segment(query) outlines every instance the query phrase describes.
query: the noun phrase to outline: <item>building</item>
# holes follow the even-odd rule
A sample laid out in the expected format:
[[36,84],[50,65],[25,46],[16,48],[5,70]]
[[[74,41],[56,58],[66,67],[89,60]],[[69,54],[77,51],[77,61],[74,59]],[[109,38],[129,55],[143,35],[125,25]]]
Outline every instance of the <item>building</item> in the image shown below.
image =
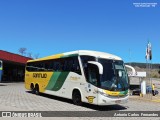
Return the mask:
[[26,57],[16,54],[1,50],[0,51],[0,60],[2,60],[3,65],[3,69],[2,82],[13,82],[24,81],[25,67],[26,62],[29,60],[31,60],[31,58]]

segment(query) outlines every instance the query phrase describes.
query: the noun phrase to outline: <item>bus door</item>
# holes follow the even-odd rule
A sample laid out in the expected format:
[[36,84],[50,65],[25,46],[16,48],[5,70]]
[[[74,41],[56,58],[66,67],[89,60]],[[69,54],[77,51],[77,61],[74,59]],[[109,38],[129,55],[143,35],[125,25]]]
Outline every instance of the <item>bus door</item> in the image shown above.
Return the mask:
[[88,63],[86,68],[85,69],[86,80],[87,82],[85,88],[87,94],[86,95],[86,99],[89,101],[87,102],[91,104],[94,103],[92,104],[97,104],[98,100],[98,95],[97,93],[100,79],[99,70],[99,69],[97,65]]
[[2,80],[3,66],[2,61],[0,59],[0,83]]

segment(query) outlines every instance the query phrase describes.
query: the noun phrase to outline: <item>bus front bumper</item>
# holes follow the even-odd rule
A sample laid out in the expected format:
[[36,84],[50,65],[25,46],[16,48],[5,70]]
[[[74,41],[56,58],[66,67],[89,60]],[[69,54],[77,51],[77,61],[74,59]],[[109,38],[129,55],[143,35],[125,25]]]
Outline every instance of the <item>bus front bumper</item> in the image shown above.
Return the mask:
[[113,96],[115,97],[111,96],[108,96],[108,97],[101,95],[99,95],[98,98],[99,98],[98,103],[98,105],[101,105],[99,106],[104,105],[110,105],[123,104],[128,102],[128,98],[129,96],[120,97],[116,96],[118,97]]

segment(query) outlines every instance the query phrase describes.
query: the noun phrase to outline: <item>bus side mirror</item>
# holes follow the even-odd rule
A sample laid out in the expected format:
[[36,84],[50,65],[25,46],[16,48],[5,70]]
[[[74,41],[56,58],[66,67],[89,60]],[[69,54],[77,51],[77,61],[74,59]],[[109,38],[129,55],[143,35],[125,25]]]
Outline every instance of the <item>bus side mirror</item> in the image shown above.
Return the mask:
[[98,62],[92,61],[88,61],[89,64],[92,64],[97,66],[99,70],[99,74],[103,74],[103,68],[102,64],[101,64]]
[[122,77],[122,71],[118,71],[118,76],[121,77]]

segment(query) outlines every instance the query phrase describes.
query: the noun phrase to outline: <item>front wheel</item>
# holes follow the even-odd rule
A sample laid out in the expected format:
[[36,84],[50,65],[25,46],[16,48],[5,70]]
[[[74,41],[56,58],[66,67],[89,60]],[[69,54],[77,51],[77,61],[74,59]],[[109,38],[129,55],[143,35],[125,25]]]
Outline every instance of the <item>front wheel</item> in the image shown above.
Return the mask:
[[80,92],[78,91],[74,91],[72,97],[73,103],[76,105],[82,105],[81,96]]

